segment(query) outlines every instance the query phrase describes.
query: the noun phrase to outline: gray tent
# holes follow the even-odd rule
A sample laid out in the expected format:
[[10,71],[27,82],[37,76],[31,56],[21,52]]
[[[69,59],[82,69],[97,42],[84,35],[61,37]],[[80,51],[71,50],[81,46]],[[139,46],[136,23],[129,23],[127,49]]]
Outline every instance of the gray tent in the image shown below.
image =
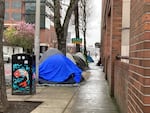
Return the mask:
[[39,61],[40,64],[42,62],[50,56],[51,56],[55,54],[64,54],[56,48],[50,48],[45,52],[44,52]]
[[66,52],[66,57],[70,59],[75,65],[76,63],[76,62],[72,55],[73,54],[67,53]]
[[80,69],[85,70],[89,69],[88,64],[81,58],[75,54],[76,55],[73,55],[74,60],[75,59],[76,64]]

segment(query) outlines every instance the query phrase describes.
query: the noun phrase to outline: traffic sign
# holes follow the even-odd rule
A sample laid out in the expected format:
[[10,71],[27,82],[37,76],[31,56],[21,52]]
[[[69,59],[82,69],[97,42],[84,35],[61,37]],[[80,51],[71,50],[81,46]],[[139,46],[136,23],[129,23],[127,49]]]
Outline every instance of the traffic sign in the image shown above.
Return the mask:
[[81,44],[82,42],[82,38],[72,38],[72,43],[77,44]]

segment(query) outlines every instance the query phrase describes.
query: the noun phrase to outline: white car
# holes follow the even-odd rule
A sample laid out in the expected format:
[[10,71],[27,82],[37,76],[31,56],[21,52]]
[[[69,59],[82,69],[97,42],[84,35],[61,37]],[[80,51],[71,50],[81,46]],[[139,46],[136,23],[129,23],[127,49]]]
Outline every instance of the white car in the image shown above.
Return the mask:
[[6,62],[9,63],[10,61],[10,56],[6,53],[4,51],[3,55],[3,59],[5,63]]

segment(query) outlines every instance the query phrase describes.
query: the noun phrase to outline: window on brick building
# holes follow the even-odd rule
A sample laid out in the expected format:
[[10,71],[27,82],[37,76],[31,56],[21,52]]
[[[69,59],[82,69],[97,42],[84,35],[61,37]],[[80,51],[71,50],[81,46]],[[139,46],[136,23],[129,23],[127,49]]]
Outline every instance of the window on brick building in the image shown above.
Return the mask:
[[12,1],[12,8],[15,9],[20,9],[21,7],[21,1]]
[[21,20],[21,14],[16,12],[14,12],[13,14],[12,12],[12,17],[13,19],[18,21]]
[[9,20],[9,13],[5,12],[5,20]]
[[[35,9],[36,9],[35,5],[36,5],[35,1],[29,1],[31,2],[26,2],[25,5],[25,20],[27,23],[31,23],[34,24],[35,22]],[[41,28],[45,28],[45,16],[46,18],[45,11],[45,3],[40,3],[41,6],[40,11],[40,26]]]
[[9,7],[9,2],[7,1],[5,1],[5,8],[8,9]]
[[31,23],[34,24],[35,22],[35,12],[36,8],[35,4],[36,6],[35,1],[31,1],[33,2],[26,2],[25,5],[25,20],[27,23]]
[[32,3],[28,2],[30,3],[26,3],[25,6],[25,12],[29,14],[35,14],[36,7],[35,4],[36,6],[35,2]]
[[[122,30],[121,45],[121,56],[129,57],[129,44],[130,30],[130,0],[123,0],[123,4],[122,17]],[[129,63],[129,59],[122,59],[121,61],[128,63]]]
[[31,14],[25,14],[25,21],[28,23],[35,24],[35,15]]

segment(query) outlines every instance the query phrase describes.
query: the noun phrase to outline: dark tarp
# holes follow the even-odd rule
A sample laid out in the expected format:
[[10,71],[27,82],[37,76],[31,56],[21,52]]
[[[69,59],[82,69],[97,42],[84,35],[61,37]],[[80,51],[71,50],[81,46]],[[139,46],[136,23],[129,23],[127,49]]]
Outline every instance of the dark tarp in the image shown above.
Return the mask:
[[83,59],[76,55],[73,55],[73,59],[74,58],[77,65],[80,69],[85,70],[89,69],[86,63]]

